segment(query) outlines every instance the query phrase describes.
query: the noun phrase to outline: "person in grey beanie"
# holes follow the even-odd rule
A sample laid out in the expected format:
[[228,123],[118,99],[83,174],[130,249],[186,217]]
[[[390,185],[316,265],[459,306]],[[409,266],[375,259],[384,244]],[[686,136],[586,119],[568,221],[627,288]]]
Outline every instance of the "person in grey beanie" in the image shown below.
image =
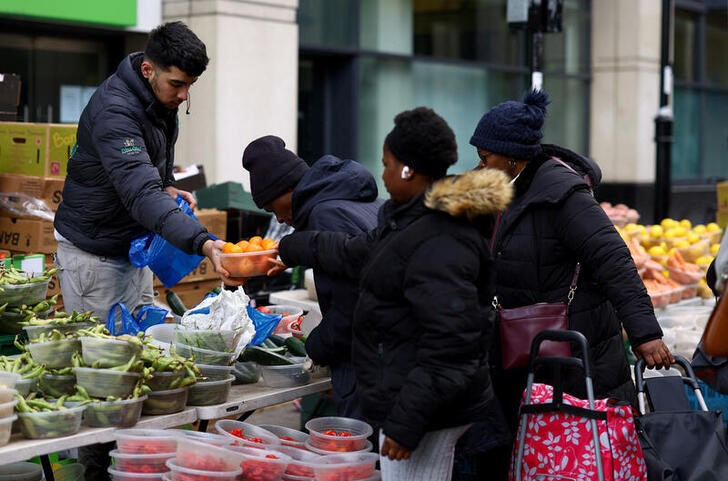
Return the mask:
[[[278,221],[292,226],[297,230],[317,230],[341,232],[353,235],[368,231],[376,226],[378,210],[383,201],[379,200],[376,182],[372,174],[354,160],[343,160],[331,155],[321,157],[309,167],[305,161],[285,147],[285,142],[279,137],[268,135],[255,140],[245,148],[242,160],[243,166],[249,173],[252,198],[258,207],[274,213]],[[334,398],[339,416],[361,418],[361,411],[355,394],[356,384],[351,361],[351,324],[358,295],[357,283],[349,278],[314,270],[315,285],[323,319],[306,339],[306,352],[316,364],[330,366]]]
[[[532,91],[521,101],[506,101],[495,106],[481,117],[470,140],[480,159],[479,168],[502,170],[512,179],[516,196],[497,221],[490,243],[495,264],[497,302],[504,308],[513,308],[540,303],[565,302],[577,263],[581,264],[575,295],[569,307],[569,328],[580,332],[586,337],[591,348],[594,393],[599,398],[614,398],[633,403],[636,397],[622,335],[624,327],[636,358],[644,358],[649,367],[668,367],[675,360],[662,340],[662,332],[655,316],[651,301],[624,242],[594,197],[593,192],[601,178],[601,171],[594,161],[562,147],[542,143],[544,124],[549,97],[544,91]],[[500,367],[500,347],[497,340],[491,359],[495,389],[512,429],[516,426],[519,403],[526,384],[526,368],[505,370]],[[582,375],[564,375],[562,384],[565,391],[582,398],[586,397]],[[494,466],[492,459],[488,461],[489,479],[506,479],[509,451],[503,450],[499,474],[492,477]],[[554,383],[550,378],[541,377],[539,382]]]

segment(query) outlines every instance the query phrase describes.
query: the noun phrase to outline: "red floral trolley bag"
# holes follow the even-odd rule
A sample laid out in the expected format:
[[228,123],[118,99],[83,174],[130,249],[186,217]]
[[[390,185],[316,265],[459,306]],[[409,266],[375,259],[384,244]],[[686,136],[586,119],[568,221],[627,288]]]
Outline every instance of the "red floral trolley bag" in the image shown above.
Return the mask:
[[[632,407],[612,400],[594,398],[587,342],[584,336],[576,331],[564,331],[546,330],[536,336],[531,347],[527,384],[520,410],[520,422],[514,445],[509,477],[509,481],[562,481],[566,480],[583,481],[647,481],[647,471],[634,421]],[[583,400],[563,392],[560,383],[560,369],[565,366],[574,366],[582,368],[585,376],[587,399]],[[578,343],[581,349],[582,357],[538,357],[539,345],[544,340]],[[534,382],[534,375],[537,365],[553,369],[554,386]]]

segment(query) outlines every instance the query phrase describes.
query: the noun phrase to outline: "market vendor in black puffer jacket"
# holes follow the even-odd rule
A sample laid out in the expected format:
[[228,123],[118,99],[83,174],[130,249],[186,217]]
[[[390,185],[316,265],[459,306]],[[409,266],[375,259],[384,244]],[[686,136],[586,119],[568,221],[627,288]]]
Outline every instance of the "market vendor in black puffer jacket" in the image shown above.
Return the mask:
[[[624,327],[635,355],[644,359],[649,367],[667,366],[674,359],[661,339],[662,333],[649,298],[625,243],[594,198],[587,182],[597,185],[601,177],[600,170],[594,162],[566,149],[540,143],[548,96],[545,92],[532,92],[521,102],[509,101],[499,104],[482,117],[470,141],[476,148],[483,168],[503,170],[514,180],[515,198],[499,220],[492,246],[497,275],[496,289],[499,303],[507,309],[543,302],[565,302],[577,262],[581,262],[581,270],[574,299],[569,308],[569,327],[584,334],[589,343],[595,393],[598,398],[611,397],[632,402],[635,395],[622,335]],[[498,391],[511,424],[515,424],[519,400],[525,386],[525,372],[513,370],[496,375]],[[565,380],[565,390],[585,398],[583,376],[574,376]]]
[[282,239],[279,247],[281,259],[288,265],[308,265],[331,272],[342,272],[359,280],[359,296],[353,320],[353,361],[358,384],[357,392],[365,417],[380,427],[382,479],[418,479],[415,469],[426,469],[430,479],[450,479],[454,443],[470,423],[486,418],[503,420],[491,388],[487,353],[493,329],[489,303],[493,293],[492,262],[478,220],[488,227],[491,214],[506,206],[512,192],[506,178],[501,172],[475,171],[460,176],[444,178],[448,167],[457,160],[456,142],[448,125],[430,109],[420,108],[399,114],[383,148],[383,181],[391,197],[380,210],[378,227],[366,235],[354,236],[330,232],[298,232]]

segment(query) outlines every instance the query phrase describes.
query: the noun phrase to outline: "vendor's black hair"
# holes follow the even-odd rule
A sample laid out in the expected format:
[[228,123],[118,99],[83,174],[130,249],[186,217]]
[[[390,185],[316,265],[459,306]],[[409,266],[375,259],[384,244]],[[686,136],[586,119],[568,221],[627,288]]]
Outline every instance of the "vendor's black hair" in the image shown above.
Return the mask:
[[209,61],[206,51],[206,45],[182,22],[176,21],[160,25],[150,32],[149,38],[145,49],[144,56],[162,69],[167,70],[174,65],[188,75],[194,77],[199,77],[205,70]]
[[395,126],[385,139],[385,143],[390,152],[401,162],[411,167],[417,172],[431,176],[434,180],[445,176],[449,167],[457,162],[457,146],[454,133],[445,120],[429,108],[419,107],[414,109],[399,113],[394,120]]

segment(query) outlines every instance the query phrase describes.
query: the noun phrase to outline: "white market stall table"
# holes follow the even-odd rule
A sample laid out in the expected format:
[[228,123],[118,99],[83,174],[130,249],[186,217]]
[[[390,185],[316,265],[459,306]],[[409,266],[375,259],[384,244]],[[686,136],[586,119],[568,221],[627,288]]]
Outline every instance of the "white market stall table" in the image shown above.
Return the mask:
[[200,421],[199,430],[206,431],[208,421],[236,415],[244,419],[257,409],[287,402],[303,396],[329,390],[331,386],[330,377],[314,377],[308,384],[300,386],[279,388],[266,387],[262,383],[239,385],[232,385],[227,402],[217,405],[197,407],[197,416]]
[[318,302],[309,298],[308,291],[305,289],[296,289],[292,290],[271,292],[269,295],[269,300],[270,304],[289,305],[303,309],[305,311],[314,311],[320,313],[320,308]]

